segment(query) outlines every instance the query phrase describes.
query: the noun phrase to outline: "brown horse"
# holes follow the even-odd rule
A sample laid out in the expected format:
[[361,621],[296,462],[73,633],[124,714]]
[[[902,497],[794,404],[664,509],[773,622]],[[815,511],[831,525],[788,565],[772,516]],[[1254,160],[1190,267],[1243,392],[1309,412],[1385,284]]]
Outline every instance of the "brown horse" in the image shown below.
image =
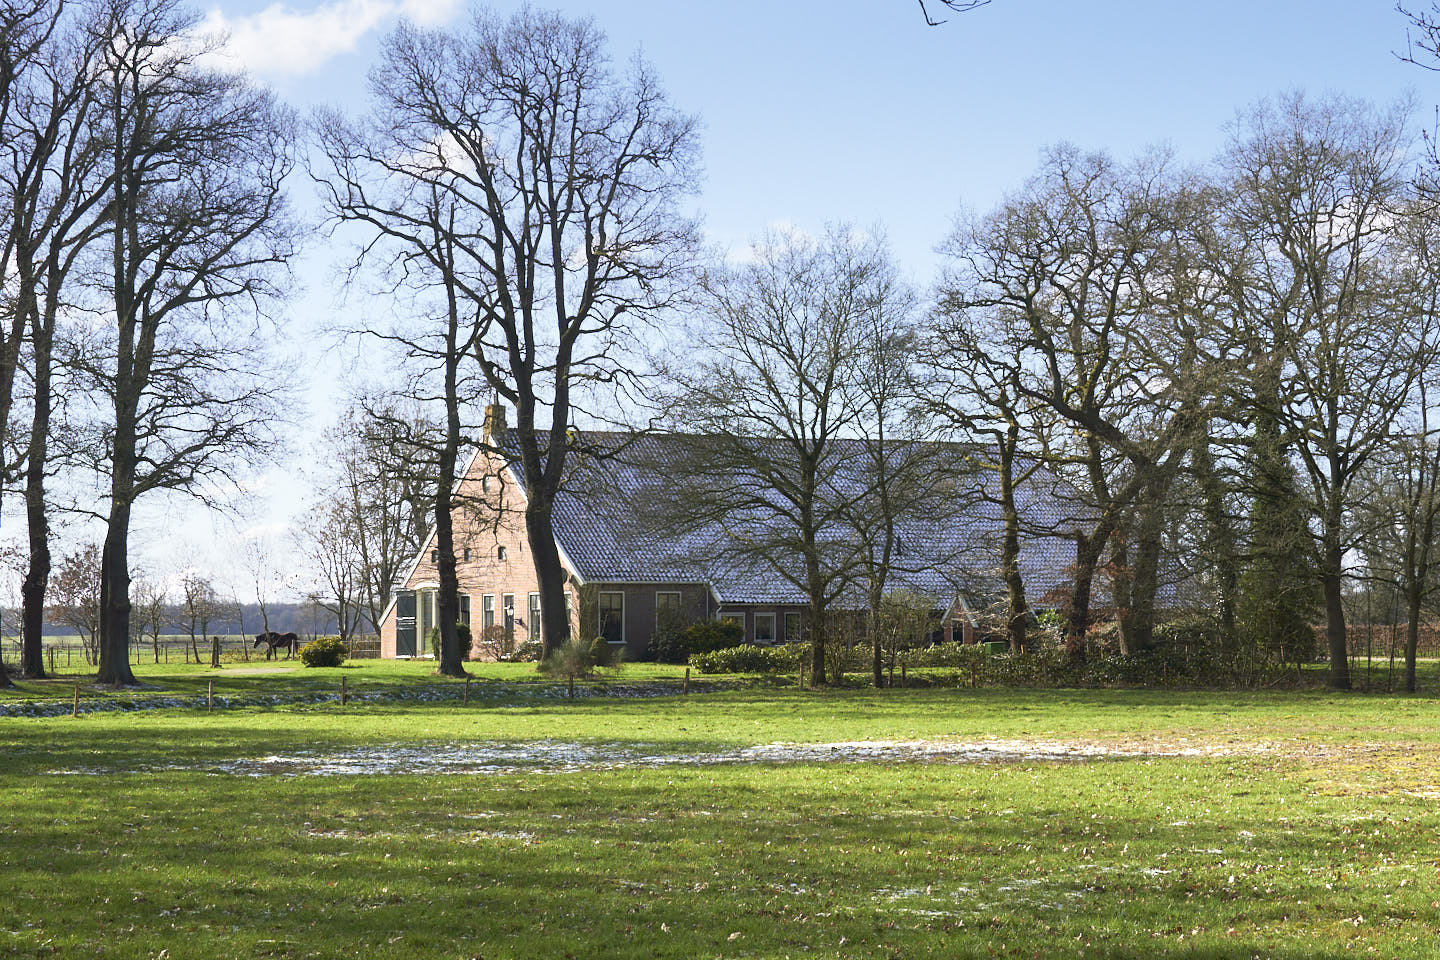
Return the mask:
[[300,645],[298,636],[292,632],[282,634],[274,631],[270,631],[256,636],[253,646],[258,649],[261,645],[267,645],[266,660],[270,660],[275,656],[277,649],[283,649],[287,651],[287,659],[291,658],[298,650]]

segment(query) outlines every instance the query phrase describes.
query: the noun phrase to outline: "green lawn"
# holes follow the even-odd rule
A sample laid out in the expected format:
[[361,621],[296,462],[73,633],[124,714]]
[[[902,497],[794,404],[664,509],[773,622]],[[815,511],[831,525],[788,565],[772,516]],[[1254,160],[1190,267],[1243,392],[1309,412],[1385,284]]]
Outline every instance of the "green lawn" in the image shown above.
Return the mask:
[[[188,709],[0,722],[0,904],[0,955],[136,957],[727,957],[1433,957],[1440,930],[1440,705],[1431,699],[1304,693],[939,690],[807,692],[750,688],[683,697],[488,704],[331,704],[205,713]],[[985,738],[1180,755],[1061,761],[617,765],[558,772],[525,758],[584,746],[616,759],[731,751],[773,742],[976,741]],[[515,758],[510,772],[262,776],[261,757],[407,754],[419,758],[494,747]]]
[[[342,676],[351,691],[412,688],[461,682],[436,676],[434,660],[403,661],[371,659],[349,660],[340,668],[305,668],[299,659],[257,660],[223,663],[219,670],[204,664],[138,662],[131,667],[143,688],[116,693],[94,686],[95,668],[76,665],[43,681],[18,680],[15,690],[0,690],[0,704],[19,699],[62,699],[72,697],[77,683],[83,698],[122,697],[128,699],[174,696],[203,697],[212,682],[216,696],[238,696],[250,694],[296,694],[338,692]],[[534,663],[466,663],[466,669],[479,682],[555,682],[539,674]],[[633,663],[602,674],[599,681],[622,682],[635,680],[680,679],[686,668],[650,663]]]

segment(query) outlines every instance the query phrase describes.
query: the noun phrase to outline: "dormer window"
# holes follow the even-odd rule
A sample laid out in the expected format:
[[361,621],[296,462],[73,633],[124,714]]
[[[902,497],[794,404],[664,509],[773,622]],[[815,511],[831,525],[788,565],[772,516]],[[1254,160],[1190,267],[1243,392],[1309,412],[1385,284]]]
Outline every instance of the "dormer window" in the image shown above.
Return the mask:
[[438,563],[439,557],[439,553],[438,549],[432,549],[430,554],[430,558],[432,563]]
[[501,561],[507,560],[507,548],[503,545],[497,547],[497,559]]
[[482,491],[487,493],[491,491],[491,478],[488,476],[484,476],[481,480]]

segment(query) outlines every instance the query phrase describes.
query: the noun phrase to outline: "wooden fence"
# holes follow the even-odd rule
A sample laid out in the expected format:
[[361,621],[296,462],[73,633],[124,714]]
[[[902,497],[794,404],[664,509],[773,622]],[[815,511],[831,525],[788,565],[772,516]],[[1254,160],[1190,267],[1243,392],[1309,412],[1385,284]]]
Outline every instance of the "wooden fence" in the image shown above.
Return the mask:
[[[214,638],[196,637],[193,644],[189,635],[161,635],[158,640],[150,638],[131,640],[130,661],[137,664],[210,662]],[[50,636],[43,639],[42,646],[47,667],[53,670],[83,667],[92,664],[93,654],[78,636]],[[226,635],[218,637],[221,657],[224,662],[265,661],[266,647],[254,648],[254,638],[250,636]],[[349,646],[351,659],[375,659],[381,654],[378,635],[352,637]],[[14,664],[20,659],[21,649],[19,637],[6,635],[2,640],[6,663]],[[301,634],[302,644],[315,639],[313,635]],[[278,651],[277,656],[283,659],[287,654]]]

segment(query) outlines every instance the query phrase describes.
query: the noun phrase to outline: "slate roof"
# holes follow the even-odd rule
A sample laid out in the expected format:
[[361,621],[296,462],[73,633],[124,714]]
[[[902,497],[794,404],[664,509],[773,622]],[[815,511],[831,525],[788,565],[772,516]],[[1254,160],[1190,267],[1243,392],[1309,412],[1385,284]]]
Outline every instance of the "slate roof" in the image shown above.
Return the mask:
[[[620,433],[585,433],[583,443],[612,452],[606,459],[579,458],[557,497],[553,514],[556,539],[584,581],[709,583],[723,603],[804,604],[805,595],[765,563],[726,548],[745,532],[745,521],[691,523],[681,534],[653,520],[657,508],[678,496],[675,477],[684,473],[683,459],[691,456],[696,436],[653,434],[635,438]],[[953,516],[904,516],[897,529],[904,569],[894,572],[891,583],[932,595],[942,607],[961,594],[974,609],[988,604],[1004,589],[998,570],[1002,529],[997,478],[993,471],[981,470],[965,475],[962,506]],[[1042,606],[1046,594],[1067,587],[1076,549],[1072,538],[1034,533],[1022,536],[1021,563],[1028,598]],[[1033,528],[1066,531],[1074,526],[1068,519],[1085,510],[1067,484],[1042,470],[1015,491],[1020,514]],[[959,466],[977,449],[959,443],[931,445]],[[519,457],[512,433],[506,433],[499,444],[515,462]]]

